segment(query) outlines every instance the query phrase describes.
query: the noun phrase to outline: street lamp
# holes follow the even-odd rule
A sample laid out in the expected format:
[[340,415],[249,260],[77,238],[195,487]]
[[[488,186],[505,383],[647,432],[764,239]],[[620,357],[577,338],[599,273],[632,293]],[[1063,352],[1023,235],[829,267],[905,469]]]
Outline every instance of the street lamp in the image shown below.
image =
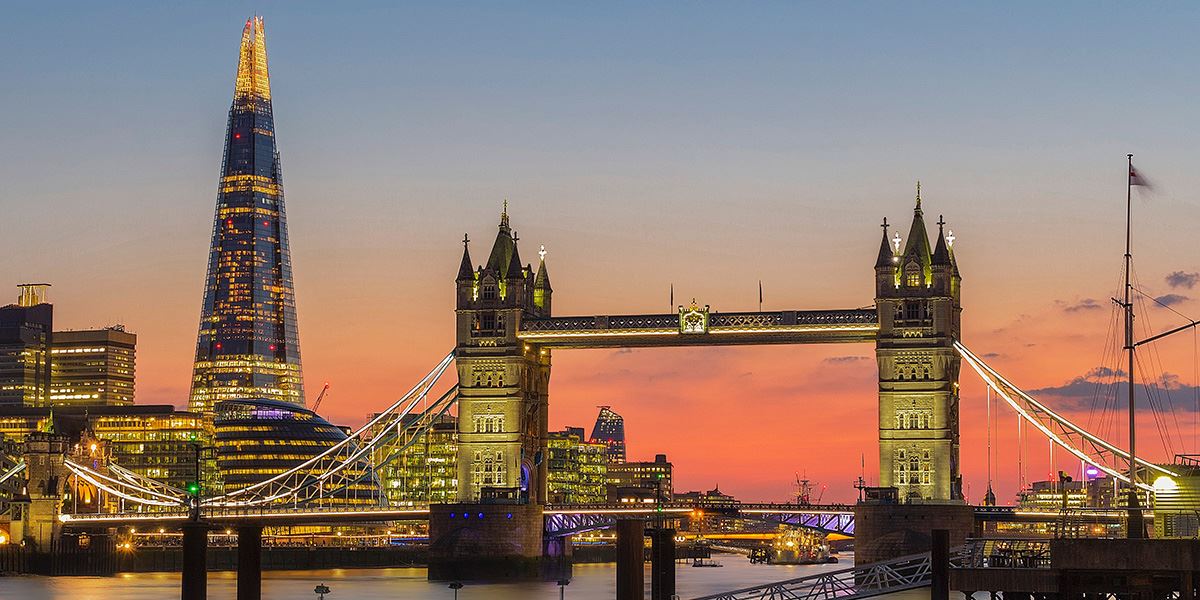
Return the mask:
[[314,593],[318,595],[318,600],[324,600],[325,594],[331,593],[331,589],[323,583],[322,583],[314,588]]
[[454,599],[457,600],[458,596],[458,590],[463,588],[463,583],[455,581],[449,584],[448,588],[454,590]]
[[564,600],[565,591],[565,587],[570,584],[570,579],[564,578],[558,580],[557,583],[560,589],[560,600]]

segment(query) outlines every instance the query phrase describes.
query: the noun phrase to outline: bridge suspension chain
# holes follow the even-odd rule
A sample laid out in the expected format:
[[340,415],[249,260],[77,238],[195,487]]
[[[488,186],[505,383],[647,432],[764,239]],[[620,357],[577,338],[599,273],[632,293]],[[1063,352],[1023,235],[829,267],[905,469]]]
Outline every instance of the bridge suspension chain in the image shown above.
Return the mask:
[[[953,346],[989,387],[1001,397],[1027,422],[1034,426],[1052,441],[1078,458],[1094,466],[1117,480],[1129,483],[1128,473],[1122,471],[1121,459],[1128,466],[1129,453],[1088,432],[1030,396],[989,366],[960,342],[956,341]],[[1169,476],[1177,476],[1174,472],[1139,458],[1135,461],[1142,468]],[[1136,487],[1148,491],[1154,488],[1140,480]]]
[[329,482],[335,482],[332,489],[344,489],[348,484],[348,477],[362,477],[352,471],[362,468],[371,469],[362,459],[380,440],[370,440],[363,444],[367,434],[380,428],[382,423],[387,423],[384,427],[395,427],[422,401],[454,360],[454,354],[452,350],[410,390],[390,406],[344,439],[317,455],[273,477],[238,490],[202,500],[201,506],[239,507],[258,506],[280,501],[301,502],[323,498],[329,487]]

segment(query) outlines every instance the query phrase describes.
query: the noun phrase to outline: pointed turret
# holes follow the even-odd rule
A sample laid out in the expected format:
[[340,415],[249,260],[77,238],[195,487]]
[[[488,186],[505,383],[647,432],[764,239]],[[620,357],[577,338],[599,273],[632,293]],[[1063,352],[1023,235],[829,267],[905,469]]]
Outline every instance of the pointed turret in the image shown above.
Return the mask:
[[269,102],[271,98],[267,60],[264,20],[262,16],[254,16],[247,20],[243,31],[235,89],[235,100],[248,101],[260,100]]
[[508,273],[509,265],[513,255],[515,246],[510,226],[507,211],[507,200],[505,200],[497,235],[487,262],[485,268],[493,271],[499,277],[504,277]]
[[548,315],[550,311],[550,304],[552,293],[552,289],[545,261],[546,252],[544,244],[539,251],[539,267],[535,277],[533,293],[535,306],[543,311]]
[[875,267],[878,269],[890,267],[894,266],[895,260],[895,255],[892,249],[888,235],[888,226],[887,220],[885,217],[881,226],[883,229],[883,235]]
[[546,256],[545,246],[543,245],[539,251],[540,260],[538,269],[535,280],[535,289],[540,290],[545,290],[550,291],[552,289],[545,261],[545,254]]
[[902,255],[907,259],[913,259],[923,267],[929,267],[931,263],[931,251],[927,233],[923,218],[923,213],[921,205],[920,186],[918,181],[916,201],[913,220]]
[[944,227],[945,223],[943,218],[939,215],[938,227],[939,225],[939,235],[935,250],[932,256],[931,261],[932,265],[937,266],[952,266],[951,256],[945,235]]
[[459,271],[456,280],[459,282],[468,282],[474,280],[474,272],[473,265],[469,253],[469,237],[464,233],[463,243],[464,249]]
[[518,239],[515,234],[511,237],[512,245],[512,249],[507,268],[506,278],[513,279],[523,278],[524,276],[517,243]]

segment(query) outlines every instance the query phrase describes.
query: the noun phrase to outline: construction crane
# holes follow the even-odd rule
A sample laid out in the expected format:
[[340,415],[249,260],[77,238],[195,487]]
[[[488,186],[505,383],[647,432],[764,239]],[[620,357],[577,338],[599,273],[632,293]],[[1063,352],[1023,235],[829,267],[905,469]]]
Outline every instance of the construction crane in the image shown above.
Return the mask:
[[330,385],[327,381],[324,385],[322,390],[315,401],[311,408],[312,412],[316,412],[322,401],[326,396],[330,388]]

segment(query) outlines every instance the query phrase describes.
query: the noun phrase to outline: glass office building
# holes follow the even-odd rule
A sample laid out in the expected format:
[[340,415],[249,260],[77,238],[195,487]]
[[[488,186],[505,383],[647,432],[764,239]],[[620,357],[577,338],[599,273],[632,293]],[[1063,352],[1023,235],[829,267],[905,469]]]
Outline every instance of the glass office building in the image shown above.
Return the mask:
[[126,331],[122,325],[96,330],[74,330],[54,332],[51,347],[51,404],[56,405],[130,405],[134,402],[136,335]]
[[264,398],[304,406],[304,401],[293,282],[288,241],[279,154],[276,149],[263,20],[255,16],[248,21],[243,32],[234,96],[229,115],[194,367],[189,409],[210,418],[217,402],[241,398]]
[[589,440],[594,443],[604,443],[607,447],[606,457],[609,463],[617,464],[626,462],[626,449],[623,417],[614,411],[608,406],[601,406]]
[[[223,401],[217,405],[214,420],[214,437],[218,470],[223,479],[223,492],[231,492],[262,481],[289,470],[320,454],[348,437],[342,428],[332,425],[312,411],[284,401],[261,399]],[[343,472],[355,482],[330,491],[328,498],[335,504],[378,505],[382,497],[378,480],[370,464],[369,455]],[[321,469],[314,466],[310,473],[318,475]]]

